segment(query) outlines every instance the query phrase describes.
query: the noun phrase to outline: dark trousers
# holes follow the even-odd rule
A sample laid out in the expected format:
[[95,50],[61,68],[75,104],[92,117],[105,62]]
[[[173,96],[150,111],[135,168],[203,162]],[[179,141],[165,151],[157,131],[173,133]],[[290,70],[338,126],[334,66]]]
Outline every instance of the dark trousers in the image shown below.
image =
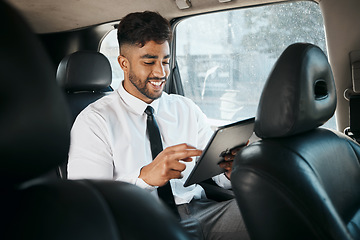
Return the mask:
[[184,228],[196,239],[204,239],[208,240],[217,239],[224,239],[228,240],[237,239],[246,240],[250,239],[235,199],[219,202],[207,199],[203,199],[199,200],[193,200],[189,203],[180,205],[177,207],[181,218],[181,222]]

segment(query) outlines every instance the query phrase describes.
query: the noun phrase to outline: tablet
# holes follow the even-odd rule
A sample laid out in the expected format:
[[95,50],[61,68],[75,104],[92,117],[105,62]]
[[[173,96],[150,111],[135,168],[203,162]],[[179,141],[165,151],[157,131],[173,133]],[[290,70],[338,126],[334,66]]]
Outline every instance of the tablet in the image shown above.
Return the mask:
[[210,140],[196,163],[196,164],[185,183],[184,182],[184,187],[186,187],[196,183],[199,183],[207,179],[217,175],[225,171],[224,169],[219,167],[218,164],[223,160],[223,156],[231,152],[231,150],[246,144],[252,135],[254,130],[254,126],[255,118],[252,118],[244,120],[220,127],[214,132]]

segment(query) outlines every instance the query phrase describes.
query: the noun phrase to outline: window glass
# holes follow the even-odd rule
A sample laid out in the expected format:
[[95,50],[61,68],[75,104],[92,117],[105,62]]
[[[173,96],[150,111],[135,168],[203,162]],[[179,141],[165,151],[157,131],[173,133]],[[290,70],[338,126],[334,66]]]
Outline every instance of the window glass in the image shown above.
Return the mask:
[[[322,16],[318,4],[308,1],[276,4],[196,16],[180,21],[176,27],[176,57],[184,90],[184,95],[192,99],[202,110],[207,116],[212,125],[217,126],[255,116],[260,95],[264,84],[275,62],[286,47],[296,42],[306,42],[318,45],[326,54],[326,46]],[[335,120],[331,119],[325,126],[336,129]]]
[[108,59],[111,65],[112,71],[112,82],[111,87],[116,90],[123,79],[123,72],[118,63],[117,59],[119,55],[119,49],[117,39],[117,30],[115,29],[109,32],[103,39],[100,46],[100,52],[104,54]]

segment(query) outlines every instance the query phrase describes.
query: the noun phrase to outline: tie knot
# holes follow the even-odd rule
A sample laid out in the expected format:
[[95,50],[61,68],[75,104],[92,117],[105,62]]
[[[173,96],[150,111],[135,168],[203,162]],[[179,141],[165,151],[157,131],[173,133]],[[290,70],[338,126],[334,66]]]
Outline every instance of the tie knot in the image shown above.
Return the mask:
[[149,116],[153,115],[154,110],[151,106],[147,106],[146,110],[145,108],[145,113]]

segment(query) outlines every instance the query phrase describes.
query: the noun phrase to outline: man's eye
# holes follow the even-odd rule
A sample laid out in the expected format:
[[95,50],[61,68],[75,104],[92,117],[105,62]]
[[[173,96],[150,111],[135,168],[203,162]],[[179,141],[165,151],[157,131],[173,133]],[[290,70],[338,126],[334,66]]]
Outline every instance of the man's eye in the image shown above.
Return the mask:
[[168,65],[170,63],[168,62],[163,62],[164,65]]
[[144,64],[149,65],[153,65],[155,63],[153,62],[144,62]]

